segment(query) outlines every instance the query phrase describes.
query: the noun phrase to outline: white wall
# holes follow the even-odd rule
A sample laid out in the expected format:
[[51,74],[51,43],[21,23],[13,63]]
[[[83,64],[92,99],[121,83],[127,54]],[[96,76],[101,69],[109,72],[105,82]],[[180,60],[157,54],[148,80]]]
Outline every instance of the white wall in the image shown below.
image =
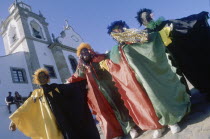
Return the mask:
[[[23,96],[28,96],[29,92],[33,90],[30,77],[28,77],[32,75],[29,75],[27,66],[25,58],[24,52],[19,52],[17,53],[5,56],[0,57],[0,66],[1,64],[0,73],[0,105],[4,105],[5,103],[5,98],[8,94],[9,91],[11,91],[14,96],[14,92],[17,91]],[[14,67],[21,68],[25,69],[26,74],[28,83],[13,83],[10,67]]]
[[[19,27],[17,21],[14,20],[16,19],[12,19],[8,25],[7,26],[7,31],[5,33],[6,35],[4,37],[4,43],[8,45],[4,45],[8,47],[9,48],[4,48],[7,50],[6,54],[8,54],[8,50],[10,50],[21,40],[20,36],[20,32]],[[10,28],[11,26],[13,27],[17,27],[15,28],[16,36],[18,40],[14,42],[14,45],[13,43],[11,47],[11,43],[8,35],[9,35]]]
[[50,49],[49,49],[47,44],[45,44],[35,41],[33,41],[39,61],[41,67],[44,67],[44,65],[53,65],[57,78],[56,79],[52,79],[51,77],[50,81],[51,79],[51,83],[62,83],[58,72],[57,67],[55,63],[55,61],[52,53]]
[[59,42],[63,44],[64,45],[69,46],[74,48],[78,48],[76,47],[79,46],[81,42],[83,42],[82,38],[75,32],[74,31],[71,27],[70,28],[63,31],[63,33],[66,35],[59,37],[58,38]]
[[[8,96],[8,92],[11,91],[13,96],[14,94],[14,92],[17,91],[23,96],[28,96],[29,92],[33,90],[32,88],[31,81],[29,77],[28,69],[26,63],[24,52],[19,52],[17,53],[5,56],[0,57],[0,66],[1,64],[0,73],[1,73],[0,76],[0,139],[30,139],[24,135],[19,131],[18,130],[14,132],[9,131],[8,128],[10,121],[8,117],[10,116],[5,102],[5,97]],[[26,74],[28,83],[13,83],[11,74],[10,67],[14,67],[21,68],[25,69]],[[16,106],[14,105],[12,105],[11,109],[13,113],[16,109]]]
[[8,34],[4,35],[3,34],[3,38],[2,36],[4,45],[5,50],[5,54],[8,54],[9,52],[9,41],[7,35]]
[[11,14],[15,8],[15,4],[12,4],[9,8],[9,13]]
[[23,39],[23,40],[18,46],[12,53],[23,52],[29,52],[29,47],[31,46],[28,46],[28,44],[25,38],[22,37],[21,39]]
[[24,52],[25,51],[26,53],[26,50],[23,49],[23,44],[22,43],[12,52],[15,53],[20,52]]

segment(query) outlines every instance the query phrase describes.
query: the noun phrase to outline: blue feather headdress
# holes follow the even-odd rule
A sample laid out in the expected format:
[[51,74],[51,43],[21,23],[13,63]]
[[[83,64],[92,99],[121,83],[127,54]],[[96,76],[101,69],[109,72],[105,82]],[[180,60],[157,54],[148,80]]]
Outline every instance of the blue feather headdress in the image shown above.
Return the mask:
[[120,21],[115,21],[111,23],[111,25],[107,27],[108,31],[108,34],[112,34],[110,33],[114,30],[112,29],[121,28],[129,28],[129,26],[124,22],[126,21],[118,20]]
[[[151,9],[143,8],[144,9],[140,9],[137,13],[137,16],[135,17],[139,23],[140,25],[141,27],[142,25],[144,21],[144,20],[151,21],[152,19],[150,16],[150,15],[153,11]],[[143,13],[146,12],[147,13],[146,17],[142,17],[142,13]]]

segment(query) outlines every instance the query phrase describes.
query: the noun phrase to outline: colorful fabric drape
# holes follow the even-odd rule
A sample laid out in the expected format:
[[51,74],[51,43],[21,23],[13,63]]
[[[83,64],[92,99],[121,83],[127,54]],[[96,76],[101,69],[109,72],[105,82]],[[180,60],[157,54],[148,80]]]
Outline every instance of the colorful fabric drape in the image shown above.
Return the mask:
[[123,100],[122,102],[121,97],[117,89],[114,85],[114,83],[111,76],[107,71],[103,71],[100,67],[99,62],[105,58],[104,55],[95,55],[90,65],[82,65],[80,60],[78,68],[76,72],[69,80],[71,82],[75,82],[82,79],[87,79],[89,89],[88,98],[88,102],[91,108],[99,121],[103,131],[107,139],[110,139],[119,136],[123,136],[123,130],[126,135],[134,125],[134,123],[129,115],[128,111],[124,105]]
[[100,138],[96,124],[93,118],[87,103],[87,96],[86,81],[82,81],[78,82],[69,84],[58,84],[44,85],[42,86],[44,90],[47,101],[56,119],[58,126],[62,133],[65,139],[72,139],[76,138],[81,139],[87,138],[98,139]]
[[[27,136],[32,138],[33,139],[50,139],[54,138],[59,139],[63,139],[63,136],[57,126],[55,117],[51,111],[44,95],[44,93],[43,89],[37,89],[32,93],[31,97],[26,100],[25,103],[10,116],[11,121],[16,124],[17,128]],[[39,101],[41,97],[42,101]]]
[[87,104],[87,96],[85,86],[86,82],[82,81],[77,83],[67,84],[50,84],[42,85],[42,89],[35,89],[31,96],[10,118],[24,134],[34,139],[76,139],[74,138],[81,139],[87,138],[96,139],[100,138],[97,128]]
[[[155,114],[152,115],[146,111],[142,112],[144,109],[148,109],[152,111],[152,107],[149,103],[151,102],[159,119],[159,123],[162,125],[172,125],[180,121],[183,117],[189,110],[190,102],[189,97],[185,90],[186,89],[184,85],[179,82],[179,76],[175,74],[175,68],[169,64],[165,54],[165,47],[159,32],[149,34],[149,41],[143,44],[138,43],[132,44],[127,44],[113,47],[110,53],[110,58],[112,60],[108,62],[109,70],[114,78],[114,81],[118,83],[118,87],[125,103],[125,104],[130,111],[131,115],[142,129],[150,129],[144,126],[141,122],[142,119],[148,119],[148,114],[154,122],[148,122],[152,120],[147,120],[148,124],[154,126],[157,118],[153,118]],[[156,128],[161,126],[156,123]],[[134,90],[134,88],[141,88],[138,90]],[[150,100],[146,99],[147,94]],[[140,114],[143,118],[138,118]],[[145,107],[144,104],[148,104]]]
[[163,21],[161,24],[152,29],[148,28],[146,29],[150,32],[158,31],[162,30],[165,26],[169,26],[172,25],[173,29],[170,34],[170,39],[171,37],[172,42],[167,48],[167,49],[171,55],[174,60],[175,66],[179,68],[181,72],[183,72],[186,78],[191,82],[193,86],[200,90],[202,92],[210,92],[210,85],[209,87],[210,81],[210,61],[210,57],[209,53],[210,49],[210,28],[208,22],[208,12],[202,11],[204,12],[202,12],[198,14],[194,14],[183,18]]

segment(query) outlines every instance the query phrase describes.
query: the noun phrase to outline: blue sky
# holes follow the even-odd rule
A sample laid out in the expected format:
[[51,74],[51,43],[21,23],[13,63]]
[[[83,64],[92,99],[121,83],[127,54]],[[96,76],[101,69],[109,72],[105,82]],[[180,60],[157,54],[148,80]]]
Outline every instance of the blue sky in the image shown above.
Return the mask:
[[[49,24],[49,31],[57,36],[62,30],[64,24],[65,24],[64,20],[68,19],[70,24],[78,34],[82,37],[85,42],[90,43],[93,48],[98,52],[103,53],[107,50],[109,50],[116,44],[114,40],[107,34],[107,26],[113,21],[118,20],[122,20],[126,21],[128,25],[132,28],[140,28],[135,18],[137,11],[142,8],[148,8],[153,9],[155,18],[162,16],[166,19],[172,19],[184,17],[189,15],[203,11],[210,11],[210,0],[22,0],[26,3],[32,7],[33,12],[38,13],[39,9],[46,18],[46,20]],[[14,0],[0,0],[0,18],[5,19],[9,15],[8,11],[8,7],[12,4]],[[2,41],[2,37],[0,40],[0,55],[4,55],[4,50]]]

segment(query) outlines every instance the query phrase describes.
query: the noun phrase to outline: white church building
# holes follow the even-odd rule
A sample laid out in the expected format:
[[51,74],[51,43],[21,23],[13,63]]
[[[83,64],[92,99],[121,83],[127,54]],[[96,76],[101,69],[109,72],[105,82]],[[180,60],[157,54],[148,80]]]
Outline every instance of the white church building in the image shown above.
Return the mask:
[[[44,16],[40,13],[33,13],[31,6],[28,5],[22,2],[14,2],[9,8],[9,16],[1,23],[0,28],[0,33],[3,39],[5,50],[5,56],[0,56],[0,99],[0,119],[1,123],[0,130],[0,139],[11,139],[16,138],[21,139],[25,138],[17,132],[15,133],[10,133],[8,130],[9,118],[8,120],[9,114],[5,102],[5,97],[8,96],[8,92],[12,92],[12,96],[16,90],[23,96],[28,96],[30,92],[38,87],[32,84],[32,76],[35,70],[39,68],[46,68],[50,73],[52,83],[64,83],[68,77],[69,77],[73,74],[75,70],[77,65],[76,48],[83,40],[73,29],[68,23],[67,21],[64,29],[61,33],[61,36],[54,38],[54,34],[52,39],[48,29],[48,24],[46,21]],[[11,111],[13,112],[15,108]],[[16,134],[18,134],[14,136],[12,135]]]

